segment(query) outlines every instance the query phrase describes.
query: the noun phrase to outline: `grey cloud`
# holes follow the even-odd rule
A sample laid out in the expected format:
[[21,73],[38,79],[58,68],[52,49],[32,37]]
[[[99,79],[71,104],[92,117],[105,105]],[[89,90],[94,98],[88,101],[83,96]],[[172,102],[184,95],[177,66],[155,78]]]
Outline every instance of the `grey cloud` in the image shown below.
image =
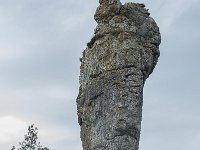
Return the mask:
[[[191,2],[189,7],[182,12],[173,22],[170,27],[170,34],[162,34],[161,56],[155,72],[149,79],[145,87],[144,98],[144,102],[143,125],[141,139],[141,150],[146,149],[155,149],[155,144],[157,149],[161,149],[165,150],[170,149],[181,149],[183,150],[192,149],[196,150],[200,148],[198,144],[199,136],[199,128],[200,122],[198,119],[200,101],[198,101],[200,95],[199,92],[199,69],[198,71],[199,62],[198,55],[199,57],[198,42],[199,32],[198,27],[200,22],[196,19],[198,16],[199,2]],[[187,5],[187,2],[182,4]]]

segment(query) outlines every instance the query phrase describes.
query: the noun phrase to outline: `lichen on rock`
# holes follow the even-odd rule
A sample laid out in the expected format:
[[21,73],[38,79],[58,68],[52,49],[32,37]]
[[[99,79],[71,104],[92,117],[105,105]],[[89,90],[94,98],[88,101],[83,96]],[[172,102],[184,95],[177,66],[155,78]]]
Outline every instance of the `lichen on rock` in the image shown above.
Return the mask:
[[81,60],[80,83],[79,94],[77,98],[78,119],[81,129],[81,137],[83,148],[85,150],[138,150],[141,126],[143,97],[143,88],[145,81],[153,71],[153,70],[157,63],[159,55],[159,47],[161,40],[159,29],[154,20],[150,15],[144,4],[130,3],[121,4],[120,0],[99,0],[100,5],[97,9],[94,18],[98,24],[95,30],[95,34],[84,51]]

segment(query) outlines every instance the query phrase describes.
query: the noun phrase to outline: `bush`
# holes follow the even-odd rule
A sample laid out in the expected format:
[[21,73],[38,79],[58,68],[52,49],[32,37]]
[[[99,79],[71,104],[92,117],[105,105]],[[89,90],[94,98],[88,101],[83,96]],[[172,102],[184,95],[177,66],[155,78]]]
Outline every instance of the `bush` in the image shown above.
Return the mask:
[[[40,144],[40,142],[37,142],[38,136],[37,137],[38,132],[38,128],[33,126],[35,125],[33,124],[29,126],[28,129],[28,133],[24,136],[24,140],[23,142],[19,142],[20,148],[17,150],[49,150],[49,148],[45,147],[43,148]],[[14,147],[10,150],[15,150],[15,146],[12,146]]]

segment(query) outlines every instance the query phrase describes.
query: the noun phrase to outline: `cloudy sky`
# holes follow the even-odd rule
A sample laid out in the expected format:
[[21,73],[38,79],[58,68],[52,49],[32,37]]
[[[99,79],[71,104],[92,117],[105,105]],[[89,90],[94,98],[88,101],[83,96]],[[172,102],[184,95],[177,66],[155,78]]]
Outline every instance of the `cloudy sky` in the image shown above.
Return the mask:
[[[78,80],[80,63],[79,59],[86,44],[92,36],[96,24],[93,19],[93,15],[98,4],[98,0],[0,0],[0,103],[0,149],[5,150],[10,150],[13,145],[18,145],[18,142],[23,140],[23,136],[26,132],[28,125],[34,123],[39,129],[39,139],[43,145],[48,147],[52,150],[81,150],[81,142],[79,136],[79,126],[77,122],[76,109],[76,99],[79,85]],[[199,100],[200,94],[199,88],[200,82],[199,78],[200,74],[199,66],[200,48],[199,44],[200,36],[200,12],[200,0],[155,0],[151,1],[147,0],[128,0],[125,2],[136,2],[145,3],[151,14],[158,24],[162,34],[162,43],[160,47],[161,55],[159,62],[155,70],[146,83],[144,91],[144,105],[141,137],[140,150],[200,150],[200,104]]]

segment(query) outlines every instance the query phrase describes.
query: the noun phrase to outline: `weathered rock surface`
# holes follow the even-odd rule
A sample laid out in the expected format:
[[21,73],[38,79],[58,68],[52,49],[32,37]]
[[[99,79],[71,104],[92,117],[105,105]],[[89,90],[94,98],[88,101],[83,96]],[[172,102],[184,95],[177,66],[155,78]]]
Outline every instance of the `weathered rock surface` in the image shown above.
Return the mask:
[[78,118],[81,129],[81,137],[83,148],[85,150],[138,150],[141,126],[143,98],[143,88],[145,81],[152,72],[158,60],[159,54],[159,46],[161,39],[159,29],[154,20],[149,16],[150,14],[144,4],[128,3],[122,5],[119,0],[100,0],[100,6],[96,9],[95,18],[98,24],[95,30],[95,34],[84,51],[81,59],[80,84],[79,94],[77,100]]

